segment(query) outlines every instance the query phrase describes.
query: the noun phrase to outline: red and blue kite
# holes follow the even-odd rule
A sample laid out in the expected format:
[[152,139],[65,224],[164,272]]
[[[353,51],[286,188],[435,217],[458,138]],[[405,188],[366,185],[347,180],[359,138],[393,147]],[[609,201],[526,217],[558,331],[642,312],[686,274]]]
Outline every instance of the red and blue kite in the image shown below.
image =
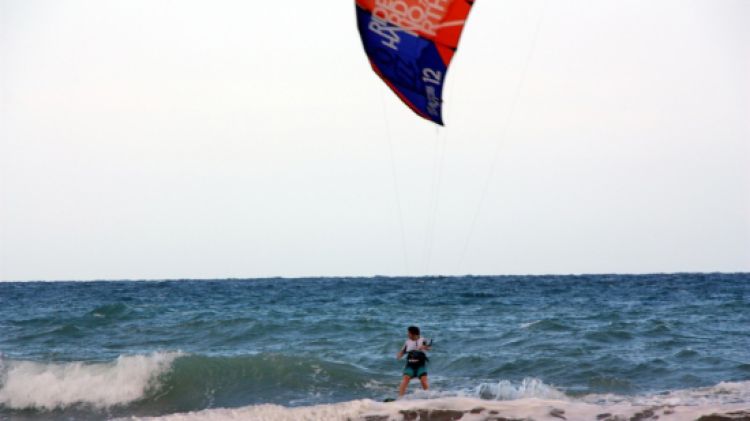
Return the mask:
[[392,90],[417,114],[442,126],[442,93],[447,69],[459,43],[460,36],[474,0],[355,0],[359,32],[365,49],[373,69]]

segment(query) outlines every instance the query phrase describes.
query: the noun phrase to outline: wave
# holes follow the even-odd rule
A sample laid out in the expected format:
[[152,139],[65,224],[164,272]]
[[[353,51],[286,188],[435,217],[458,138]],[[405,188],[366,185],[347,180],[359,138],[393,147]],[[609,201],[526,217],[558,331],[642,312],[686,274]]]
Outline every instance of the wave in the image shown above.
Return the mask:
[[474,389],[472,394],[482,399],[489,400],[510,400],[528,398],[565,399],[564,393],[551,386],[544,383],[540,380],[533,378],[525,378],[519,383],[514,383],[507,380],[502,380],[497,383],[482,383]]
[[159,395],[151,399],[177,407],[231,406],[249,402],[292,403],[296,405],[308,404],[324,401],[338,401],[360,396],[383,392],[382,376],[349,364],[310,357],[268,353],[261,353],[253,355],[221,356],[186,355],[175,361],[171,371],[161,376],[162,387]]
[[532,331],[545,331],[556,332],[569,331],[570,327],[564,324],[562,321],[553,319],[543,319],[520,324],[520,328],[524,329],[528,329]]
[[101,305],[90,311],[88,314],[89,315],[96,318],[115,318],[120,317],[130,312],[129,307],[125,303],[119,302],[109,304]]
[[148,355],[119,356],[115,361],[103,363],[70,362],[64,363],[48,363],[8,360],[0,358],[0,405],[13,409],[27,409],[31,408],[49,410],[65,408],[77,404],[83,404],[98,408],[102,408],[130,403],[144,397],[150,390],[155,388],[159,376],[169,370],[174,360],[182,354],[176,352],[161,352]]
[[187,411],[215,406],[237,406],[251,402],[293,403],[298,405],[350,399],[357,396],[385,393],[386,388],[376,375],[353,365],[306,357],[267,353],[251,355],[225,356],[190,355],[179,352],[157,352],[146,355],[124,355],[111,362],[59,362],[49,363],[13,360],[0,358],[0,409],[19,410],[31,409],[46,411],[85,407],[100,409],[128,406],[132,409]]
[[394,392],[393,377],[383,378],[360,367],[315,358],[268,353],[251,355],[227,356],[190,355],[179,352],[156,352],[144,355],[123,355],[110,362],[61,362],[49,363],[14,360],[0,357],[0,418],[9,411],[54,411],[62,417],[69,411],[89,410],[110,416],[142,417],[159,415],[166,420],[230,419],[331,420],[342,419],[380,421],[388,419],[452,419],[442,411],[452,411],[457,416],[483,407],[472,419],[479,420],[494,416],[510,419],[559,420],[562,414],[570,420],[596,419],[604,413],[603,420],[629,419],[647,410],[663,419],[695,419],[705,414],[750,408],[750,381],[724,382],[714,386],[638,395],[596,394],[573,396],[538,379],[528,378],[518,382],[503,380],[452,390],[423,392],[415,391],[402,400],[386,404],[372,400],[355,398],[386,396]]

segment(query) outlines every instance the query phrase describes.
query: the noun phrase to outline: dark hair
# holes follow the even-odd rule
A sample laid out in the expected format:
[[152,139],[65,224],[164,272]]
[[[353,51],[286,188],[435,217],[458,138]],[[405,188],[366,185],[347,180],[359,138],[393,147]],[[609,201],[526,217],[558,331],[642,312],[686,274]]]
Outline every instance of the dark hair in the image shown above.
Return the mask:
[[411,334],[416,335],[420,335],[420,330],[418,327],[414,326],[409,326],[408,328],[408,332]]

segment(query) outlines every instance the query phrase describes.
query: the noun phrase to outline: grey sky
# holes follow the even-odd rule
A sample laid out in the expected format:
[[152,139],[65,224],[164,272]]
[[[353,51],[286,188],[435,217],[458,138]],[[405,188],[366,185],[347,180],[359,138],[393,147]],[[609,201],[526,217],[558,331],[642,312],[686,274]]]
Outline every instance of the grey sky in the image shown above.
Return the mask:
[[[749,271],[750,263],[750,0],[477,1],[449,75],[445,95],[446,128],[440,130],[410,113],[370,71],[356,31],[353,1],[165,1],[0,1],[0,280],[433,274],[483,274],[699,271]],[[488,190],[472,231],[470,227],[486,184]],[[528,70],[519,91],[519,81],[529,53]],[[399,222],[399,206],[403,217],[405,249]],[[532,51],[536,23],[540,28]]]

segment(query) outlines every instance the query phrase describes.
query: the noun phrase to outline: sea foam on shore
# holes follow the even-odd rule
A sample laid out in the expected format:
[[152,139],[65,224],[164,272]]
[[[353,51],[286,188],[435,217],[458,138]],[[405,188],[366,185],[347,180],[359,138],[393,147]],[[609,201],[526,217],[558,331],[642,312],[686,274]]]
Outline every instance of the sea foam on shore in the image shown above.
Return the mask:
[[574,401],[527,398],[510,401],[490,401],[465,397],[407,400],[385,403],[368,400],[358,400],[340,403],[291,408],[275,405],[256,405],[233,409],[212,409],[187,413],[173,414],[155,418],[131,418],[142,419],[176,421],[210,420],[221,421],[227,420],[310,421],[346,421],[350,420],[375,421],[407,420],[436,421],[460,420],[465,421],[556,421],[565,420],[626,421],[665,420],[684,421],[691,420],[720,421],[736,419],[750,421],[750,404],[704,405],[654,405],[642,406],[624,402],[610,405],[601,405]]
[[399,421],[403,420],[438,421],[458,420],[473,421],[505,421],[518,420],[555,421],[564,420],[627,421],[664,420],[684,421],[693,420],[709,421],[750,420],[750,382],[725,382],[711,387],[681,390],[665,393],[638,396],[590,395],[579,398],[571,398],[560,393],[552,399],[554,388],[537,384],[527,393],[523,393],[523,387],[517,388],[519,398],[506,400],[489,400],[471,396],[442,396],[436,393],[419,393],[395,402],[382,403],[367,399],[300,407],[288,407],[270,404],[254,405],[231,409],[225,408],[173,414],[152,418],[131,418],[136,419],[154,419],[174,421],[213,420],[328,420]]

